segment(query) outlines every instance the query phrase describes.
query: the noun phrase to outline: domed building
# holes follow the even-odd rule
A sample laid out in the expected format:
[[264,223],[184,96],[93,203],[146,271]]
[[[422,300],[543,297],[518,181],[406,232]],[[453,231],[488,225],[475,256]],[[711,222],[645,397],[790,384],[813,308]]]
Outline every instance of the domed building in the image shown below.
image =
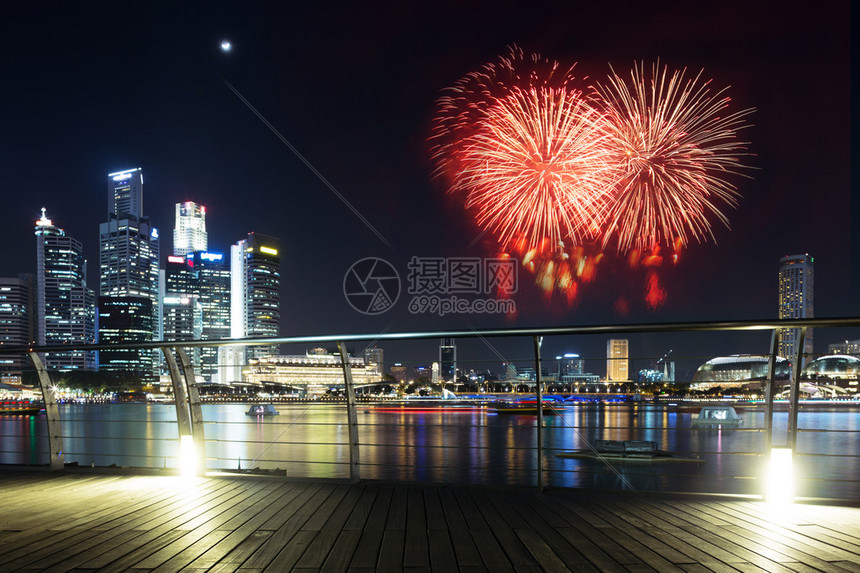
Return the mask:
[[[713,358],[699,367],[693,377],[693,383],[704,386],[719,385],[737,385],[754,380],[761,380],[767,377],[768,369],[768,357],[759,355],[733,355]],[[783,357],[776,357],[775,378],[789,378],[791,373],[791,363]]]
[[848,355],[826,355],[815,359],[808,364],[804,369],[802,374],[806,377],[812,379],[819,378],[840,379],[856,379],[860,378],[860,358]]

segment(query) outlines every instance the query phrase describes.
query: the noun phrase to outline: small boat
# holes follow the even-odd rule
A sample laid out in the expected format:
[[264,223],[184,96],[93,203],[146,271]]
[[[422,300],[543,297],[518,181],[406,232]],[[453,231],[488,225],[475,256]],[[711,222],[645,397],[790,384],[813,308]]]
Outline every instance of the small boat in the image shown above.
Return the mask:
[[44,406],[38,403],[23,401],[12,401],[10,402],[0,402],[0,415],[38,415],[40,411],[44,410]]
[[692,428],[736,428],[742,425],[743,421],[738,415],[734,407],[721,405],[722,406],[706,406],[702,408],[698,416],[692,418]]
[[657,448],[657,443],[652,441],[630,440],[623,441],[611,440],[596,440],[592,450],[581,450],[558,453],[556,457],[564,459],[590,459],[608,461],[637,462],[657,463],[662,462],[705,463],[702,459],[693,457],[681,456],[674,453],[664,451]]
[[272,404],[255,404],[250,407],[246,414],[250,416],[268,416],[279,415],[279,413]]

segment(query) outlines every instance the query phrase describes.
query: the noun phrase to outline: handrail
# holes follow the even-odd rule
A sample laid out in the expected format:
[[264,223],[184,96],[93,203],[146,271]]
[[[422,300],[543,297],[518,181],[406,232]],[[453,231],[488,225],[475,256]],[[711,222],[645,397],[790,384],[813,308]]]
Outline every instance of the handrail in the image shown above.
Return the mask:
[[577,335],[594,334],[622,334],[645,333],[688,332],[732,330],[769,330],[777,328],[798,328],[802,327],[825,328],[860,326],[860,317],[846,318],[737,320],[733,321],[656,323],[551,327],[528,327],[474,330],[416,331],[409,332],[319,335],[283,337],[260,337],[224,339],[155,341],[117,344],[66,344],[58,345],[0,346],[0,355],[34,352],[81,351],[90,351],[112,349],[155,349],[181,347],[187,348],[211,346],[246,346],[315,343],[327,342],[331,343],[370,340],[382,341],[391,340],[417,340],[447,337],[462,338]]

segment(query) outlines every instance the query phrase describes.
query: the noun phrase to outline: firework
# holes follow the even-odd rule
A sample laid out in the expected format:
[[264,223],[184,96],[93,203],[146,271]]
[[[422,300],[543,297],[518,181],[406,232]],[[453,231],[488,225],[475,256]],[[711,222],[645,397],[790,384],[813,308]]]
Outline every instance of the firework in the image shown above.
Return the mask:
[[720,208],[736,206],[739,195],[728,177],[742,173],[746,142],[738,141],[737,132],[747,126],[744,118],[754,110],[726,113],[730,100],[723,89],[711,94],[710,81],[701,81],[701,72],[692,79],[685,79],[685,71],[669,72],[667,67],[653,66],[649,77],[643,64],[634,66],[628,82],[613,71],[606,84],[598,84],[595,90],[605,109],[604,128],[617,172],[614,195],[604,222],[603,239],[605,247],[614,236],[619,251],[626,252],[632,248],[647,249],[659,244],[671,245],[680,240],[681,245],[714,239],[710,221],[711,217],[728,226],[728,220]]

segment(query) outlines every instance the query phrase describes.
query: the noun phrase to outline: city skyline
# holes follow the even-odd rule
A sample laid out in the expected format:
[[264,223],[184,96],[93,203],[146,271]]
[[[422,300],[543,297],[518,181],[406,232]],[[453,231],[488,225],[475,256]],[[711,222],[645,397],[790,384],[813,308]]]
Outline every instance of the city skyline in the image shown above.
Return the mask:
[[[856,298],[850,290],[856,232],[850,227],[849,34],[851,16],[846,2],[825,2],[803,13],[730,3],[714,9],[676,4],[653,8],[616,6],[606,9],[547,5],[546,10],[525,10],[523,19],[509,17],[520,7],[464,8],[448,12],[405,6],[382,27],[374,21],[379,5],[350,6],[334,11],[306,8],[289,15],[273,7],[265,24],[252,9],[227,6],[213,14],[191,13],[176,17],[173,30],[161,25],[168,14],[154,7],[127,22],[133,43],[87,34],[125,15],[121,8],[80,23],[80,40],[69,54],[81,77],[69,74],[56,57],[69,46],[66,17],[13,13],[23,32],[11,33],[9,80],[18,88],[2,96],[6,108],[19,111],[3,143],[10,152],[4,185],[20,192],[9,198],[8,226],[0,231],[3,244],[20,244],[23,229],[44,205],[84,247],[91,266],[95,264],[95,226],[101,222],[103,174],[142,167],[147,177],[143,211],[161,232],[161,265],[170,251],[170,225],[176,203],[190,201],[205,206],[210,246],[219,253],[251,231],[281,238],[283,335],[575,324],[776,318],[775,261],[785,255],[808,252],[816,258],[818,317],[856,315]],[[516,317],[484,314],[438,316],[409,314],[403,299],[390,312],[370,317],[354,311],[343,297],[342,277],[352,263],[370,255],[389,260],[404,280],[412,256],[485,257],[493,254],[485,236],[469,247],[479,234],[460,206],[434,182],[426,146],[436,99],[459,78],[500,56],[513,43],[574,68],[583,77],[604,74],[607,62],[622,70],[641,60],[704,73],[717,87],[729,86],[733,109],[756,108],[743,139],[750,141],[750,179],[737,179],[740,207],[727,213],[732,229],[714,226],[716,244],[691,245],[663,278],[668,303],[655,312],[638,303],[646,276],[618,264],[599,267],[606,289],[584,289],[580,304],[570,307],[558,294],[545,301],[531,274],[521,268]],[[267,128],[224,82],[229,82],[391,245],[390,249]],[[0,254],[3,277],[34,269],[12,248]],[[303,29],[278,39],[269,31],[301,21]],[[41,87],[47,78],[67,86],[62,99]],[[227,56],[217,48],[222,38],[230,38],[234,49]],[[796,80],[803,70],[814,70],[817,83]],[[628,310],[615,306],[620,295],[632,301]],[[113,89],[114,83],[139,85],[140,90]],[[836,334],[816,341],[822,345],[842,338]],[[338,34],[319,33],[327,21]],[[593,344],[583,355],[599,355]],[[733,350],[714,348],[713,356]]]

